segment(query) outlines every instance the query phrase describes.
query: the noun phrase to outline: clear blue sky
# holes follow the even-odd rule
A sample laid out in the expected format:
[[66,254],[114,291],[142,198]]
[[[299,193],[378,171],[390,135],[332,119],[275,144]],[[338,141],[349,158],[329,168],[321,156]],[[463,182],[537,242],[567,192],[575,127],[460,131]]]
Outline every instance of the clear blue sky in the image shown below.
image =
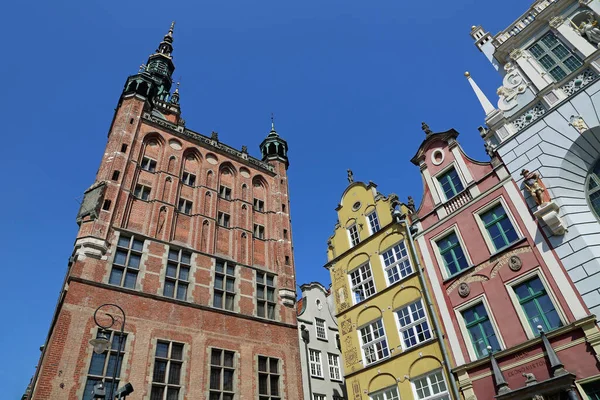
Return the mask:
[[93,183],[118,97],[126,79],[153,52],[173,19],[177,21],[174,46],[175,78],[181,77],[181,104],[188,127],[205,134],[218,130],[221,140],[237,148],[247,145],[252,155],[259,156],[258,145],[270,129],[270,112],[275,112],[277,131],[289,142],[291,208],[298,283],[317,280],[327,285],[330,279],[324,265],[327,238],[331,235],[336,219],[335,208],[347,184],[346,169],[351,167],[357,180],[375,181],[383,194],[396,193],[403,199],[412,194],[418,203],[423,190],[419,170],[409,162],[423,138],[420,121],[426,121],[435,132],[455,127],[462,134],[459,138],[468,155],[487,160],[476,128],[483,123],[483,113],[462,73],[468,69],[493,102],[501,80],[469,37],[470,25],[482,24],[494,34],[505,27],[529,7],[529,2],[514,0],[492,2],[473,0],[416,2],[395,0],[361,1],[352,0],[159,2],[83,1],[6,2],[2,14],[2,111],[4,143],[0,148],[0,166],[5,175],[0,205],[3,212],[0,249],[4,257],[2,301],[4,327],[0,330],[2,399],[17,399],[23,392],[36,366],[40,347],[44,342],[77,231],[75,217],[83,191]]

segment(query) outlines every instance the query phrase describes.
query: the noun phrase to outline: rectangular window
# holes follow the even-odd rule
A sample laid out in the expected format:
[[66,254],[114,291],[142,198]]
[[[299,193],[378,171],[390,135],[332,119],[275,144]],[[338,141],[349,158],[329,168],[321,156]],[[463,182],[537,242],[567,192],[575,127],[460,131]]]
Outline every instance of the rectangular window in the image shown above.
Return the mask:
[[506,212],[501,204],[498,204],[487,211],[480,214],[480,217],[496,250],[499,250],[507,246],[518,239],[518,235],[511,222]]
[[321,360],[321,352],[316,350],[310,349],[309,350],[310,368],[311,376],[316,377],[322,378],[323,377]]
[[313,400],[326,400],[326,396],[322,394],[313,393]]
[[259,199],[254,198],[254,200],[253,207],[255,211],[264,212],[264,201]]
[[382,320],[380,319],[360,329],[360,334],[362,351],[365,362],[365,366],[373,363],[377,361],[389,357],[389,350],[383,326]]
[[118,181],[120,175],[120,171],[119,170],[115,170],[114,172],[113,170],[112,178],[110,178],[114,181]]
[[287,254],[284,259],[285,265],[291,265],[290,262],[290,258]]
[[184,171],[182,175],[182,183],[189,186],[195,186],[196,177],[195,175],[188,172]]
[[218,212],[218,224],[221,226],[226,227],[230,227],[230,216],[227,214],[223,212]]
[[315,318],[315,324],[316,336],[318,339],[322,339],[327,340],[326,325],[325,320],[319,318]]
[[582,66],[582,61],[578,56],[570,51],[552,32],[548,32],[527,50],[536,58],[539,63],[557,82],[562,80],[569,74]]
[[213,307],[234,311],[235,298],[236,294],[236,288],[235,265],[233,265],[228,262],[217,260],[215,267],[214,293],[213,302]]
[[141,165],[142,169],[143,169],[150,172],[155,172],[157,163],[156,161],[151,159],[147,157],[143,157]]
[[183,356],[184,344],[166,341],[158,341],[156,348],[150,400],[174,400],[178,399],[181,391]]
[[179,200],[178,207],[178,211],[185,214],[190,215],[192,211],[192,207],[193,203],[189,200],[188,200],[181,198]]
[[355,223],[348,228],[348,233],[350,240],[351,247],[353,247],[359,244],[360,243],[360,239],[358,231],[357,226]]
[[219,188],[219,196],[227,200],[231,200],[231,189],[225,186],[221,185]]
[[493,352],[501,349],[495,332],[483,302],[462,311],[462,314],[471,342],[478,358],[482,358],[488,355],[489,353],[487,346],[491,346]]
[[422,300],[421,299],[400,309],[396,312],[400,328],[400,335],[403,341],[403,348],[407,349],[432,338],[432,336],[426,313],[424,309]]
[[441,186],[447,200],[449,200],[465,189],[464,188],[461,181],[455,168],[452,168],[446,172],[442,174],[437,178]]
[[397,387],[393,386],[388,388],[387,388],[370,395],[370,399],[373,400],[399,400],[399,396]]
[[354,304],[357,304],[375,294],[375,288],[372,274],[370,264],[367,263],[361,266],[350,273],[351,286],[351,290],[353,294]]
[[235,378],[235,372],[236,368],[235,363],[235,352],[213,348],[211,351],[210,372],[210,393],[209,400],[233,400],[235,396],[234,384]]
[[134,191],[134,196],[140,199],[144,200],[148,200],[150,195],[151,189],[152,188],[143,185],[137,184]]
[[188,291],[191,259],[191,253],[187,251],[170,249],[169,251],[165,279],[163,294],[165,296],[182,300],[186,300]]
[[275,318],[276,301],[275,294],[274,275],[259,271],[256,271],[256,290],[257,312],[257,316],[274,320]]
[[557,311],[544,286],[540,278],[537,276],[513,287],[513,289],[535,335],[539,335],[538,325],[542,326],[545,332],[550,331],[563,325]]
[[112,268],[109,280],[109,284],[121,286],[128,288],[135,288],[141,259],[144,242],[143,240],[139,240],[132,236],[127,236],[121,235],[118,241]]
[[254,224],[254,227],[253,236],[256,238],[265,240],[265,230],[264,226],[256,224]]
[[283,237],[284,239],[288,239],[288,233],[287,229],[283,229]]
[[597,380],[592,382],[584,384],[581,385],[583,390],[588,397],[589,400],[600,400],[600,380]]
[[373,234],[379,231],[380,230],[380,226],[378,218],[376,211],[373,211],[367,215],[367,217],[369,224],[370,233]]
[[388,281],[390,285],[413,273],[413,271],[404,240],[397,244],[383,253],[382,256],[384,264],[384,268]]
[[450,400],[449,392],[442,371],[440,370],[414,380],[413,379],[412,384],[418,400]]
[[259,400],[276,400],[280,398],[279,379],[280,381],[279,359],[270,357],[258,356]]
[[339,359],[339,355],[328,353],[328,360],[330,379],[333,380],[337,381],[341,381],[341,375]]
[[437,241],[437,245],[447,271],[450,276],[454,275],[463,270],[469,267],[469,265],[462,248],[457,236],[455,232],[452,233]]
[[[109,336],[107,337],[111,343],[110,348],[101,354],[97,354],[93,351],[87,377],[83,400],[93,400],[92,392],[95,385],[103,381],[105,388],[106,398],[114,398],[114,393],[119,385],[120,372],[123,368],[123,360],[125,351],[126,335],[121,336],[119,332],[101,331],[97,332],[96,338]],[[116,379],[113,386],[112,378],[118,363],[118,368],[116,371]]]

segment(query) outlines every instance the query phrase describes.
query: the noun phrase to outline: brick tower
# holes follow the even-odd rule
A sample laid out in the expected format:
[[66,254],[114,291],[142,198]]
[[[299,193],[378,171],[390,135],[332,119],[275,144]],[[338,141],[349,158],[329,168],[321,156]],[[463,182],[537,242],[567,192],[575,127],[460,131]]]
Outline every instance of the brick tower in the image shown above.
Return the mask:
[[[246,399],[302,399],[302,388],[295,307],[295,277],[292,248],[287,175],[287,144],[273,128],[260,146],[262,159],[251,158],[244,145],[241,152],[220,142],[215,131],[208,137],[187,129],[181,116],[179,87],[171,93],[173,70],[173,24],[158,48],[138,73],[127,78],[114,116],[96,179],[86,193],[77,217],[79,229],[72,257],[36,374],[32,382],[30,399],[91,399],[94,386],[103,381],[107,399],[111,398],[115,365],[118,388],[130,382],[136,391],[129,398],[160,400],[208,399],[221,400]],[[126,321],[122,340],[117,327],[103,332],[94,322],[94,310],[107,302],[124,308]],[[103,335],[113,343],[108,350],[96,355],[89,341]],[[109,309],[98,314],[100,319],[119,315]]]

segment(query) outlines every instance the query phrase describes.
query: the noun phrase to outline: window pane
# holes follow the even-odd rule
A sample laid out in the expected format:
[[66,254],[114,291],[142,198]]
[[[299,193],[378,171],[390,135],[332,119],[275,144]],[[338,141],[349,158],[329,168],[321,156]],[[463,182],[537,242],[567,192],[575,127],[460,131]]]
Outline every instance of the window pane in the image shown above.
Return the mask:
[[215,367],[211,368],[210,381],[210,389],[220,390],[220,383],[221,369],[219,368],[213,368]]
[[169,347],[168,343],[162,342],[158,342],[157,344],[156,353],[156,357],[167,358],[168,354],[168,347]]
[[119,285],[121,284],[122,276],[123,276],[123,272],[120,268],[113,267],[109,280],[109,284]]
[[165,382],[166,372],[167,363],[166,361],[162,361],[156,360],[155,363],[153,377],[153,381],[156,382],[163,383]]
[[226,290],[230,292],[236,291],[234,286],[235,280],[231,278],[227,278],[226,281]]
[[222,298],[223,294],[221,293],[215,293],[214,296],[213,306],[218,308],[222,308],[223,307],[223,303]]
[[170,250],[168,255],[168,259],[171,260],[178,261],[179,257],[179,251],[175,250]]
[[128,271],[125,278],[124,287],[129,288],[135,288],[136,280],[137,276],[137,272],[133,271]]
[[189,281],[189,267],[180,267],[179,278],[179,279],[187,281],[188,279]]
[[233,391],[233,377],[234,373],[233,370],[224,370],[223,373],[223,390],[232,391]]
[[259,394],[263,394],[268,395],[268,375],[264,374],[259,374]]
[[215,288],[218,289],[222,290],[223,288],[223,276],[221,275],[216,275],[215,278]]
[[262,317],[266,316],[265,315],[265,306],[264,302],[262,303],[258,303],[257,306],[257,316]]
[[178,400],[179,398],[179,388],[173,388],[171,387],[167,389],[167,395],[166,400]]
[[225,351],[224,354],[224,360],[223,365],[227,367],[233,367],[234,359],[234,353],[232,352]]
[[270,379],[271,387],[270,385],[271,391],[271,395],[274,396],[278,396],[279,394],[279,377],[277,376],[271,376]]
[[267,285],[270,286],[274,286],[274,277],[270,275],[267,275],[266,280],[267,278]]
[[163,294],[165,295],[163,296],[174,297],[175,283],[167,280],[166,282],[165,280],[164,290]]
[[234,307],[234,296],[230,294],[226,294],[225,308],[228,310],[233,311]]
[[217,272],[221,272],[221,274],[224,270],[224,266],[223,262],[217,261],[215,268]]
[[104,365],[106,358],[106,353],[100,354],[93,353],[91,362],[89,370],[89,374],[92,375],[96,375],[103,376],[104,374]]
[[125,265],[127,254],[127,252],[122,250],[117,250],[115,256],[114,263],[117,264],[121,265]]
[[166,276],[174,278],[177,278],[177,265],[176,265],[169,263],[168,265],[167,263]]
[[128,266],[132,268],[139,268],[140,261],[141,259],[141,255],[140,255],[132,253],[130,255]]
[[138,251],[142,251],[143,249],[143,241],[134,239],[133,241],[132,248],[134,250]]
[[187,297],[187,284],[179,283],[178,287],[177,288],[177,299],[181,300],[185,300]]
[[169,370],[169,378],[168,383],[171,384],[179,384],[180,382],[181,369],[182,365],[178,363],[171,362]]
[[153,386],[152,388],[151,395],[151,400],[163,400],[164,388],[164,387]]
[[267,372],[267,360],[265,357],[259,356],[258,361],[258,367],[259,371]]
[[269,361],[270,372],[273,373],[278,373],[278,360],[276,359],[271,358]]
[[183,358],[183,344],[179,344],[175,343],[172,346],[172,351],[171,358],[175,360],[182,360]]

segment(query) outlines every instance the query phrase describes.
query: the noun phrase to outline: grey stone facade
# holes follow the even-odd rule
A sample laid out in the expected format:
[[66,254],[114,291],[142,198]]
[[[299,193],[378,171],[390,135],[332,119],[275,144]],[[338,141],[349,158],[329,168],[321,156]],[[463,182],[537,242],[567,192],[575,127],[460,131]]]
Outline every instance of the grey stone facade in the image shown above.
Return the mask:
[[[343,380],[344,374],[341,355],[338,345],[339,337],[337,322],[333,311],[334,309],[333,299],[328,290],[318,282],[301,285],[302,299],[297,303],[298,334],[300,346],[303,388],[305,400],[319,400],[323,398],[314,395],[324,396],[328,400],[334,400],[347,399],[345,386]],[[311,370],[309,359],[311,350],[320,354],[321,376],[315,376],[315,370]],[[324,321],[326,338],[319,338],[317,334],[317,320]],[[335,370],[335,365],[331,365],[332,358],[337,360],[339,368],[339,380]]]

